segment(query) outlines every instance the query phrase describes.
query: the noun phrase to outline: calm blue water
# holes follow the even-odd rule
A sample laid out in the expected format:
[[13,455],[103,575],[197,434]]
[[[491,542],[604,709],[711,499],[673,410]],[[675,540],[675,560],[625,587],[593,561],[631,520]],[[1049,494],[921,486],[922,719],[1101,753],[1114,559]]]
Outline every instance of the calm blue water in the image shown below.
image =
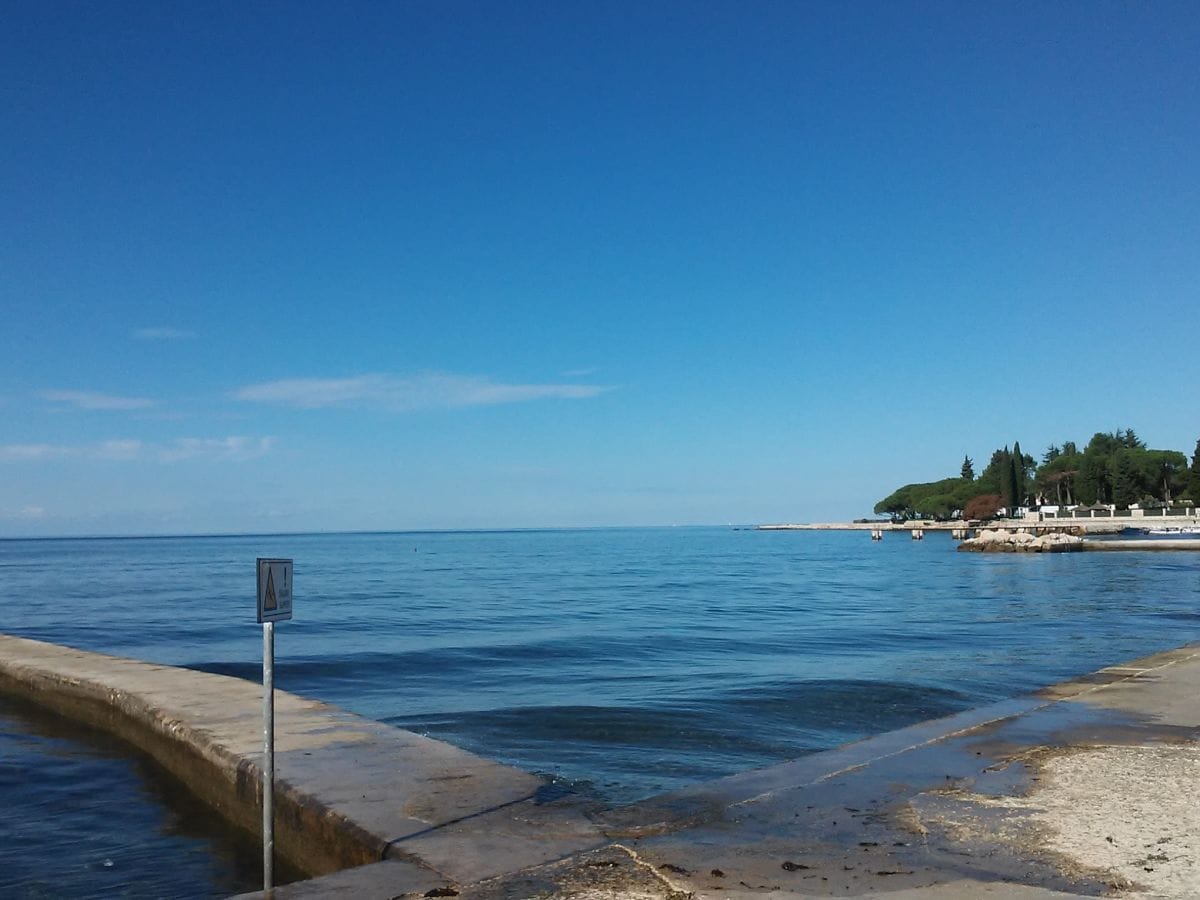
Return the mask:
[[261,887],[261,845],[252,840],[241,840],[183,787],[149,762],[133,756],[128,746],[101,732],[84,729],[28,706],[0,698],[0,898],[157,898],[225,896]]
[[[564,780],[580,792],[614,804],[788,758],[1036,688],[1095,668],[1200,638],[1200,554],[959,555],[943,534],[917,543],[898,535],[874,545],[865,533],[744,531],[687,528],[109,540],[0,541],[0,631],[64,644],[257,679],[261,672],[261,630],[254,622],[255,556],[294,557],[297,619],[277,627],[277,685]],[[12,839],[40,815],[28,799],[54,757],[33,745],[15,750],[0,737],[8,776],[0,780],[0,892],[8,893],[4,872],[38,870],[38,851]],[[107,814],[133,805],[127,785],[107,790]],[[191,885],[192,897],[225,891],[211,880]],[[10,753],[24,775],[12,778]]]

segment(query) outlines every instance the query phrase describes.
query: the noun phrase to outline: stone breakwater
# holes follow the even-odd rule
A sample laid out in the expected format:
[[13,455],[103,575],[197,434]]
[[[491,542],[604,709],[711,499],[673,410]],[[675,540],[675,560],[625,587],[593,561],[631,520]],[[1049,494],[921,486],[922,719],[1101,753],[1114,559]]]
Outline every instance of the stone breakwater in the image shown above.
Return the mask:
[[[421,885],[421,893],[498,876],[527,865],[538,865],[602,844],[598,830],[572,803],[546,801],[548,780],[426,737],[363,718],[327,704],[275,690],[275,852],[305,874],[321,875],[386,859],[393,862],[392,879]],[[149,755],[252,841],[262,832],[262,685],[242,679],[121,658],[0,634],[0,691],[112,733]]]
[[1080,537],[1064,534],[1053,533],[1036,536],[1023,532],[985,529],[980,531],[976,537],[961,542],[958,547],[958,551],[975,552],[1029,552],[1040,553],[1075,552],[1083,550],[1083,541]]

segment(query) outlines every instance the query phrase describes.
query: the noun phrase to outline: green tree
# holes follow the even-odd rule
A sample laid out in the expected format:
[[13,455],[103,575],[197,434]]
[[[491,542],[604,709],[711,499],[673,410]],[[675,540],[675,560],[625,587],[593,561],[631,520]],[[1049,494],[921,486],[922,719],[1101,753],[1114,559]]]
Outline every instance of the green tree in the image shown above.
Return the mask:
[[1081,454],[1078,474],[1075,480],[1077,491],[1078,502],[1089,505],[1100,503],[1107,504],[1111,502],[1112,488],[1108,454],[1089,451]]
[[905,486],[899,489],[875,504],[873,511],[877,514],[887,514],[893,517],[906,517],[912,514],[911,499]]
[[949,519],[961,508],[953,494],[932,494],[921,497],[919,501],[919,507],[917,511],[920,517],[941,520]]
[[1083,453],[1106,458],[1111,456],[1124,445],[1120,432],[1107,433],[1103,432],[1097,432],[1092,436]]
[[1122,431],[1114,432],[1114,436],[1117,436],[1122,446],[1128,449],[1146,449],[1145,443],[1139,439],[1131,428],[1127,428]]
[[875,505],[875,513],[888,513],[894,516],[946,518],[971,508],[971,501],[984,496],[997,496],[1011,510],[1032,499],[1039,504],[1050,502],[1066,505],[1077,503],[1126,505],[1157,500],[1170,504],[1183,495],[1200,504],[1200,439],[1197,443],[1189,468],[1188,459],[1178,451],[1149,449],[1131,428],[1095,433],[1081,452],[1072,440],[1048,447],[1039,466],[1034,458],[1022,452],[1019,442],[994,451],[984,471],[975,477],[973,460],[965,454],[959,476],[933,482],[906,484]]
[[1195,503],[1200,503],[1200,440],[1197,440],[1196,446],[1192,458],[1191,467],[1189,472],[1188,487],[1189,498]]
[[876,504],[874,508],[875,513],[907,518],[920,517],[944,519],[963,507],[968,498],[970,482],[954,477],[934,482],[909,484],[903,486]]
[[1075,481],[1079,468],[1079,454],[1065,455],[1060,455],[1038,467],[1034,480],[1035,488],[1042,503],[1053,502],[1059,505],[1072,505],[1075,501]]
[[1125,509],[1138,501],[1144,494],[1144,473],[1139,465],[1138,451],[1124,447],[1113,455],[1110,465],[1111,502],[1119,508]]
[[1160,450],[1141,450],[1137,452],[1149,494],[1169,505],[1173,502],[1174,498],[1187,489],[1189,475],[1186,456],[1178,451]]
[[1001,495],[1005,502],[1004,505],[1011,505],[1011,496],[1005,493],[1010,489],[1011,455],[1010,450],[1007,447],[994,451],[988,464],[975,483],[975,495],[992,494]]
[[[1116,430],[1110,433],[1098,432],[1094,434],[1083,452],[1076,481],[1079,499],[1086,504],[1121,504],[1136,501],[1146,494],[1153,492],[1152,479],[1148,480],[1145,445],[1131,428]],[[1138,492],[1132,501],[1128,499],[1131,492]],[[1118,456],[1128,454],[1119,462]]]
[[1032,458],[1027,457],[1022,453],[1019,441],[1014,443],[1012,455],[1012,463],[1015,475],[1016,487],[1014,498],[1014,505],[1019,506],[1024,504],[1029,493],[1028,478],[1028,470],[1033,462]]

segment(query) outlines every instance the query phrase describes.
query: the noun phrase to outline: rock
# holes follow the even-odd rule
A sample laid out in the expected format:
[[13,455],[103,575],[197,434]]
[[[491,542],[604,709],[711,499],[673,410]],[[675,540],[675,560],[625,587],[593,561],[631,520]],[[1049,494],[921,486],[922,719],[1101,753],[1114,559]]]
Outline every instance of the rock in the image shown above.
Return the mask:
[[995,529],[984,529],[979,532],[977,537],[961,542],[958,546],[959,550],[969,552],[1068,552],[1082,549],[1082,539],[1071,535],[1052,533],[1036,536],[1023,532],[1013,532]]

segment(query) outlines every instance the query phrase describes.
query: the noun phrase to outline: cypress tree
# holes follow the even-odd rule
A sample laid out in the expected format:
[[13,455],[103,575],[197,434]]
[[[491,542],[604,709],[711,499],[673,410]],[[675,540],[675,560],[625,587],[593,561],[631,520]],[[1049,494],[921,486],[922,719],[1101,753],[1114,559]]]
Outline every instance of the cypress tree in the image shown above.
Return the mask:
[[[973,462],[970,457],[965,455],[961,470],[961,474],[960,477],[969,481],[974,479]],[[1200,442],[1198,442],[1198,448],[1200,448]]]
[[998,484],[997,489],[1004,501],[1004,506],[1010,510],[1014,507],[1015,486],[1013,482],[1012,459],[1010,450],[1007,445],[1002,450],[998,450],[993,456],[993,462],[996,466]]
[[1197,440],[1196,448],[1193,455],[1190,469],[1188,482],[1190,498],[1194,503],[1200,503],[1200,440]]
[[1022,505],[1027,493],[1025,464],[1019,441],[1014,443],[1013,454],[1013,467],[1015,475],[1016,485],[1016,491],[1014,501],[1014,505]]

